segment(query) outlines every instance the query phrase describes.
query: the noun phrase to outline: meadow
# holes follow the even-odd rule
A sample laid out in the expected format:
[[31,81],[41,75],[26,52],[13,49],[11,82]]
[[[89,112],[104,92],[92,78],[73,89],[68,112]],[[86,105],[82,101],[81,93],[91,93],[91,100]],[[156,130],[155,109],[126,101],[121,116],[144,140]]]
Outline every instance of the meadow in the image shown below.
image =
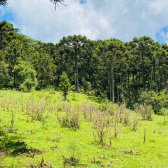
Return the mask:
[[29,167],[34,168],[51,167],[55,168],[82,167],[96,168],[105,167],[111,167],[116,168],[120,167],[153,168],[163,168],[168,167],[168,117],[153,114],[152,110],[145,106],[135,106],[135,111],[126,108],[125,104],[118,105],[107,102],[100,103],[97,98],[78,93],[70,92],[65,101],[62,92],[47,90],[45,91],[35,91],[28,93],[13,91],[0,91],[0,168],[6,167],[13,168],[22,168]]

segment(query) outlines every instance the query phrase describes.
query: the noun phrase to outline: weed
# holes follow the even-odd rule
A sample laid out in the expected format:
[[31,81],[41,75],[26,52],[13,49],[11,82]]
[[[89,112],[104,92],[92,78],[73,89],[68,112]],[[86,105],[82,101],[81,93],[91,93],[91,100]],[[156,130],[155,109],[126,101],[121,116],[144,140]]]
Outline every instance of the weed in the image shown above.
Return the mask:
[[66,160],[70,162],[78,163],[81,157],[80,149],[76,140],[74,139],[73,139],[69,141],[68,149],[69,155],[69,159]]
[[0,136],[5,136],[7,134],[5,128],[1,126],[0,127]]
[[94,116],[93,122],[94,128],[96,132],[100,143],[103,144],[104,142],[105,135],[108,133],[110,125],[110,115],[106,114],[108,113],[98,111],[98,112],[95,113]]
[[[124,119],[124,115],[127,109],[126,110],[126,105],[125,104],[121,104],[119,108],[120,112],[119,116],[120,118],[120,123],[122,123]],[[126,122],[127,122],[127,121],[126,120]]]
[[15,116],[12,110],[11,108],[11,124],[8,128],[8,132],[11,133],[15,132],[16,134],[17,128],[14,128],[14,124],[15,120],[14,121],[15,117]]
[[82,105],[82,109],[84,117],[86,122],[91,122],[92,120],[93,114],[95,109],[93,103],[89,104],[87,103],[83,103]]
[[139,115],[140,114],[136,113],[133,119],[133,128],[132,128],[135,132],[137,129],[138,125],[140,118],[139,119]]
[[79,127],[79,110],[74,108],[71,108],[70,104],[66,104],[68,105],[64,105],[65,113],[63,114],[62,112],[58,112],[57,114],[57,118],[62,127],[67,127],[73,130],[77,130]]
[[146,104],[141,105],[143,104],[140,105],[136,104],[134,106],[136,112],[140,113],[142,116],[143,120],[147,120],[151,121],[152,119],[153,109],[152,111],[152,106],[149,106]]
[[124,114],[124,125],[126,126],[130,126],[131,119],[130,112],[128,109],[124,112],[123,116]]
[[144,144],[146,141],[146,135],[147,129],[148,128],[144,127]]

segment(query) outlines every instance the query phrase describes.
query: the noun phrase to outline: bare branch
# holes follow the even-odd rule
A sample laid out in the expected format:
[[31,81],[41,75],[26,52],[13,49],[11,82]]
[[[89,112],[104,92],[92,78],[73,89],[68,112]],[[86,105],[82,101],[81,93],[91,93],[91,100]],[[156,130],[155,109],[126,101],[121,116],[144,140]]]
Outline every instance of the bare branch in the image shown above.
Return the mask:
[[61,4],[65,6],[68,6],[62,3],[63,2],[65,1],[63,0],[50,0],[55,6],[55,11],[56,9],[56,4],[57,6],[59,2]]
[[7,4],[7,0],[0,0],[0,7],[2,5],[6,5]]

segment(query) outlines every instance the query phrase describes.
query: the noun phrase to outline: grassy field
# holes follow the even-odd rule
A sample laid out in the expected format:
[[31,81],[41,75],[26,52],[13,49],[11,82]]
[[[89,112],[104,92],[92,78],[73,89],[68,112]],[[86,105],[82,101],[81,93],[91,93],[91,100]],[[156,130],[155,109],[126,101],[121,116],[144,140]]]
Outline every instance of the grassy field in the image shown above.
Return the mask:
[[166,123],[167,118],[164,119],[164,116],[152,115],[152,121],[143,120],[141,112],[134,112],[128,109],[123,105],[119,106],[108,103],[98,104],[94,98],[82,94],[70,92],[65,102],[61,92],[49,91],[25,93],[14,91],[0,91],[0,167],[18,168],[23,167],[49,167],[57,168],[72,167],[87,167],[91,168],[108,167],[140,168],[144,167],[155,168],[163,168],[168,167],[168,127]]

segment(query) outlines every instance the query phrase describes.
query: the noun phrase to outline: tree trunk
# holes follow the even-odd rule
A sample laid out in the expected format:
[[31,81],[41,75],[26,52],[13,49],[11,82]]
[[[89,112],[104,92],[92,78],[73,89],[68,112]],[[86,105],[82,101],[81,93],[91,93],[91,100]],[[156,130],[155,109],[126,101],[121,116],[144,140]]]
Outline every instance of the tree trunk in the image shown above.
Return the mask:
[[143,84],[144,92],[146,90],[145,85],[145,73],[144,62],[144,58],[143,49],[142,51],[142,76]]
[[76,50],[75,56],[76,54],[76,68],[75,81],[75,89],[78,93],[78,49],[76,48],[75,52]]
[[110,101],[114,103],[114,71],[112,63],[111,62],[111,66],[110,70],[111,68],[110,73]]

